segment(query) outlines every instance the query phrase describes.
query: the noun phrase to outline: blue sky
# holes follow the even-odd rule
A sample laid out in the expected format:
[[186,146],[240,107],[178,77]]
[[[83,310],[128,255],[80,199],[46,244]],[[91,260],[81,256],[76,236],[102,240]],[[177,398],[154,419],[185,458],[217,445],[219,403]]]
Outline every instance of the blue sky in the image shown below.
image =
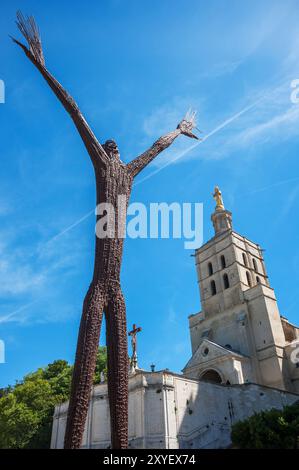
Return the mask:
[[[21,52],[8,38],[8,33],[20,37],[14,24],[15,12],[18,8],[36,17],[41,31],[47,67],[75,98],[100,141],[113,138],[118,142],[123,160],[128,161],[150,146],[162,133],[174,129],[190,105],[199,111],[199,126],[204,132],[205,140],[195,148],[189,149],[194,142],[182,137],[141,175],[132,195],[131,202],[204,202],[204,240],[212,236],[210,217],[214,204],[211,194],[216,183],[221,187],[226,207],[232,211],[235,230],[260,244],[265,250],[265,258],[271,285],[275,289],[281,313],[291,321],[298,322],[297,302],[299,273],[298,228],[299,178],[298,152],[299,138],[299,105],[290,102],[291,81],[299,77],[299,1],[189,1],[184,3],[176,0],[130,1],[49,2],[5,0],[1,3],[0,30],[0,77],[6,84],[6,103],[0,105],[1,140],[0,209],[0,337],[6,344],[6,364],[0,364],[0,386],[12,384],[25,374],[58,358],[73,360],[82,302],[92,276],[94,233],[93,215],[75,224],[94,208],[95,191],[92,167],[82,143],[70,119],[37,72]],[[143,330],[139,337],[140,366],[148,368],[153,361],[157,367],[180,371],[190,357],[190,348],[187,315],[201,310],[193,257],[181,240],[126,239],[122,281],[127,303],[128,323],[141,325]]]

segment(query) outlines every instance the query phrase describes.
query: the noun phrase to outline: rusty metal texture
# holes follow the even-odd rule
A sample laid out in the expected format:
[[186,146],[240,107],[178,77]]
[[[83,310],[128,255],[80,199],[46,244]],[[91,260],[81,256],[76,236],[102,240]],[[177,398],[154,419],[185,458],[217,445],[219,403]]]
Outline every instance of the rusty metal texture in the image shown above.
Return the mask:
[[[120,284],[120,273],[124,239],[118,236],[118,220],[124,220],[134,178],[162,151],[170,145],[178,135],[183,134],[197,139],[192,130],[195,126],[194,115],[189,119],[183,119],[175,130],[157,140],[150,149],[128,164],[121,162],[117,144],[111,139],[103,145],[99,143],[73,99],[54,77],[49,72],[46,67],[38,29],[32,17],[25,17],[18,11],[17,16],[17,25],[27,41],[29,48],[12,37],[14,42],[20,46],[30,60],[39,71],[71,117],[84,143],[94,168],[97,193],[96,203],[112,203],[115,209],[115,236],[111,238],[95,238],[95,254],[93,278],[84,300],[76,352],[65,436],[65,448],[80,448],[91,395],[103,313],[105,312],[108,362],[108,388],[111,422],[111,448],[126,448],[128,444],[128,364],[126,315],[125,303]],[[126,201],[122,214],[118,214],[118,196],[125,196]]]

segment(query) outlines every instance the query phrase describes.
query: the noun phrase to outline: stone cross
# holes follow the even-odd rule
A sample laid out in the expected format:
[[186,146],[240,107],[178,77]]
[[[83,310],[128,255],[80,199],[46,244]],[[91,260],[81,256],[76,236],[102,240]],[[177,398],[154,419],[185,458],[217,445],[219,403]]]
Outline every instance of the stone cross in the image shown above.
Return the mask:
[[130,336],[131,336],[132,354],[131,359],[131,365],[135,368],[137,365],[137,333],[138,333],[143,330],[142,329],[141,327],[136,327],[136,324],[133,324],[132,330],[127,334]]

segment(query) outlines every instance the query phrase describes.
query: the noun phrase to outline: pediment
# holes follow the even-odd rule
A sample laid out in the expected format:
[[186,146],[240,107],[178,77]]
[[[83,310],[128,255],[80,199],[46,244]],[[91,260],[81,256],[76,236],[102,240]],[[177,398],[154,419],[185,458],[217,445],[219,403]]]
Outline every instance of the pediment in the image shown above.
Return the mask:
[[205,338],[203,338],[195,352],[192,357],[185,366],[183,370],[191,368],[199,364],[203,364],[207,362],[214,361],[212,360],[223,358],[221,359],[229,358],[233,359],[237,358],[240,360],[246,358],[243,354],[224,347]]

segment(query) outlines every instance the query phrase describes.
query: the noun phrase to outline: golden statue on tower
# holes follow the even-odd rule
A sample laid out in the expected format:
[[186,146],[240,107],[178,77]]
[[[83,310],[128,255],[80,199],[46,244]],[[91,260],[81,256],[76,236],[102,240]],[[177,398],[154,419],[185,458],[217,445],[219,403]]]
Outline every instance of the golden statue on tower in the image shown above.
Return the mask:
[[218,186],[216,186],[214,190],[213,198],[215,199],[216,203],[216,211],[223,210],[225,209],[223,202],[222,195],[222,193]]

